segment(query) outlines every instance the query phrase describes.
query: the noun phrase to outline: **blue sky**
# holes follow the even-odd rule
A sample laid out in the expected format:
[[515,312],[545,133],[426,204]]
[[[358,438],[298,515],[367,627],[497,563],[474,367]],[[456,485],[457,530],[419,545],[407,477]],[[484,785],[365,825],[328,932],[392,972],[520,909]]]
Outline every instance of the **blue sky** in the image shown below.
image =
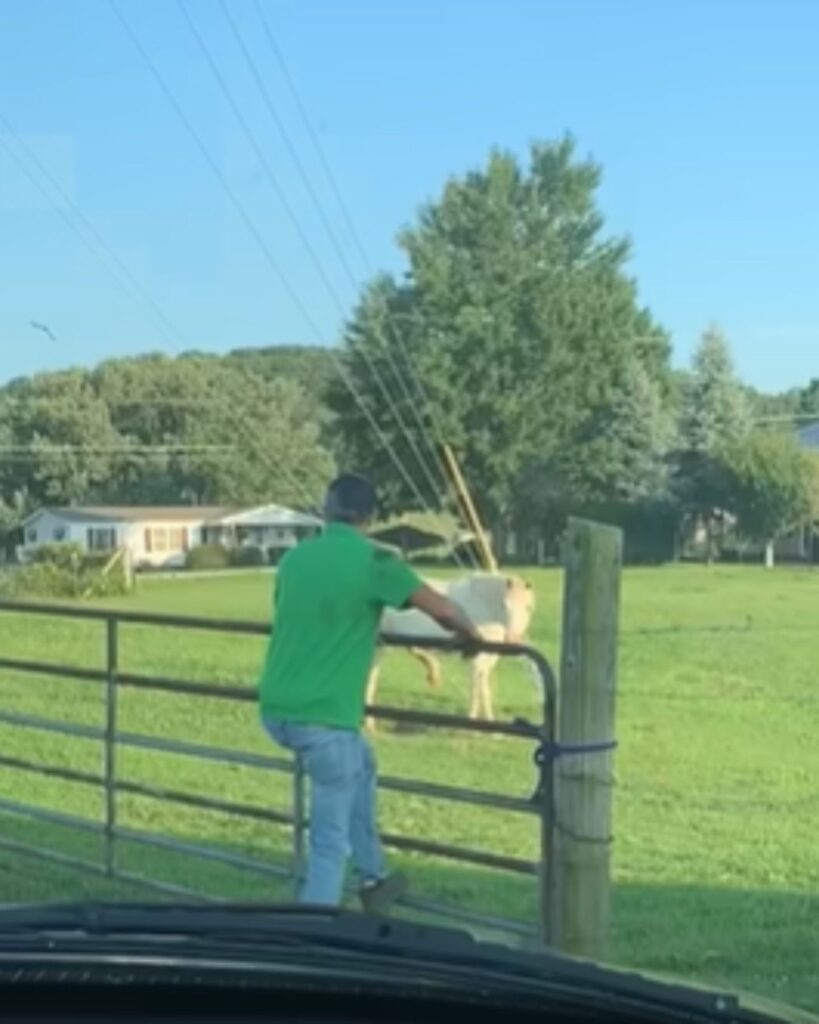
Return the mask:
[[[327,0],[260,0],[326,152],[372,267],[402,268],[394,234],[449,176],[479,164],[493,144],[524,153],[530,139],[570,132],[605,168],[600,200],[609,231],[631,235],[641,298],[672,333],[676,363],[684,364],[703,327],[716,320],[730,335],[741,374],[754,385],[777,390],[819,375],[819,208],[814,189],[819,176],[819,59],[819,3],[810,0]],[[175,0],[117,0],[297,295],[302,311],[279,281],[104,0],[6,0],[0,7],[0,112],[14,132],[0,128],[0,378],[144,350],[219,349],[284,342],[334,341],[355,294],[262,101],[216,0],[187,0],[188,8],[261,145],[291,208],[331,283],[329,291],[273,191],[194,41]],[[359,281],[366,275],[260,26],[253,0],[227,0]],[[164,335],[148,301],[131,295],[66,225],[77,207],[174,326],[174,336]],[[5,146],[25,161],[19,138],[51,174],[72,204],[39,193]],[[28,327],[32,319],[49,325],[56,342]]]

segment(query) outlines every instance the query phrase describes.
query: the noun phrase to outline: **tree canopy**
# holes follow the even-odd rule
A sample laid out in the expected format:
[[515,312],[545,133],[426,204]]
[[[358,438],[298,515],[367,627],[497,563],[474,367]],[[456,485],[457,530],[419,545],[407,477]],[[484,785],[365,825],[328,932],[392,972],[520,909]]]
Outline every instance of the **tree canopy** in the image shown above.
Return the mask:
[[750,539],[771,547],[779,537],[819,515],[819,462],[816,455],[803,451],[791,434],[758,432],[735,444],[725,452],[730,471],[731,504],[740,532]]
[[[410,267],[404,281],[382,275],[367,286],[346,333],[347,366],[356,388],[399,458],[419,476],[417,452],[424,452],[424,438],[412,406],[427,408],[420,395],[427,397],[434,412],[426,424],[456,449],[485,513],[494,521],[508,515],[520,474],[534,466],[585,492],[608,487],[612,458],[617,462],[622,489],[636,492],[650,486],[642,477],[654,475],[654,454],[646,452],[663,435],[662,398],[668,386],[667,337],[637,300],[635,283],[626,272],[630,244],[624,239],[605,236],[596,197],[602,171],[592,160],[578,159],[572,139],[533,144],[526,167],[510,153],[494,151],[483,168],[449,181],[438,200],[422,208],[416,223],[398,236]],[[364,426],[366,417],[347,389],[338,384],[330,389],[339,428],[355,461],[380,479],[391,481],[394,503],[412,504],[415,499],[395,477],[385,445]],[[654,410],[648,429],[627,426],[637,401]]]
[[724,447],[735,443],[747,434],[751,424],[750,406],[746,392],[735,373],[730,346],[725,336],[719,328],[711,326],[704,333],[694,357],[692,371],[683,386],[680,431],[682,443],[687,450],[714,454]]
[[805,513],[805,464],[781,438],[755,434],[759,419],[819,416],[819,380],[779,395],[764,395],[742,384],[734,370],[728,339],[715,325],[706,330],[689,370],[670,369],[668,336],[641,301],[629,270],[630,242],[606,231],[598,199],[602,170],[567,138],[533,143],[525,159],[494,149],[481,167],[451,178],[397,238],[407,264],[404,275],[380,274],[365,284],[336,352],[315,345],[235,349],[223,356],[193,351],[174,359],[157,353],[13,381],[0,389],[0,535],[8,536],[30,510],[45,503],[253,503],[274,500],[298,507],[314,506],[336,465],[370,474],[379,487],[387,515],[458,513],[439,459],[441,441],[454,449],[485,522],[498,533],[511,528],[553,545],[570,511],[639,524],[660,523],[653,550],[675,546],[680,519],[706,524],[708,535],[723,512],[733,512],[744,535],[769,541]]
[[77,370],[40,375],[0,389],[0,529],[10,530],[28,510],[42,504],[70,504],[95,502],[247,504],[272,500],[302,508],[317,502],[332,473],[333,460],[321,437],[322,424],[312,399],[294,379],[276,374],[261,375],[244,358],[192,356],[175,359],[153,354],[141,358],[110,361],[91,371]]

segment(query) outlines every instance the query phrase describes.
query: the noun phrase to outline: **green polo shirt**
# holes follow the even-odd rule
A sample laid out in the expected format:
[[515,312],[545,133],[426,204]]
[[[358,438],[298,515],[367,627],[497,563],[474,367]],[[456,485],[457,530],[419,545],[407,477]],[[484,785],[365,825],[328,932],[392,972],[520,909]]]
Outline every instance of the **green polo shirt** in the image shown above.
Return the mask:
[[343,728],[358,729],[363,719],[366,683],[374,656],[381,616],[385,607],[402,608],[422,585],[418,576],[399,558],[374,544],[353,527],[332,522],[319,537],[304,542],[287,554],[279,566],[275,587],[274,624],[260,683],[261,712],[266,719]]

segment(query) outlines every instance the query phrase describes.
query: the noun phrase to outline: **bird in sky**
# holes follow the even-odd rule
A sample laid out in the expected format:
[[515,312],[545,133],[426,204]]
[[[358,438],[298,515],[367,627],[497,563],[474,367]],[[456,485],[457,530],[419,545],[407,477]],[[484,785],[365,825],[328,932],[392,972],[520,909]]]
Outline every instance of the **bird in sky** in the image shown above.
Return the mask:
[[35,321],[30,321],[30,327],[43,333],[52,341],[56,342],[56,338],[54,334],[48,326]]

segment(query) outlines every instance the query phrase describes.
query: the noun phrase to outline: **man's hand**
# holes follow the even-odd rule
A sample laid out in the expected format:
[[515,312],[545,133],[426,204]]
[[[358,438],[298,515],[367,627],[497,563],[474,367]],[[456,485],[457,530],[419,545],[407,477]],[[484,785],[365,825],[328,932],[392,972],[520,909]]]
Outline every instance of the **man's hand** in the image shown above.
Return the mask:
[[410,600],[410,605],[429,616],[444,629],[455,634],[457,638],[467,644],[467,648],[464,652],[465,656],[474,655],[482,641],[479,631],[469,618],[459,606],[426,584],[413,594]]

